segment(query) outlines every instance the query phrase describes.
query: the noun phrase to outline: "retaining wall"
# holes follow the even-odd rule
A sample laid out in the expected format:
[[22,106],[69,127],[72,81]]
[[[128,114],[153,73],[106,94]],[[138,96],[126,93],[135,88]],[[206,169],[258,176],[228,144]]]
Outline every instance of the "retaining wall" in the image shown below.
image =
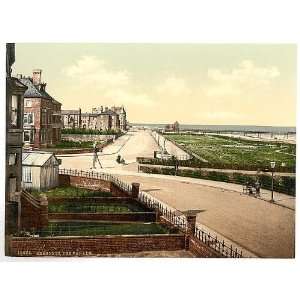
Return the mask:
[[196,257],[205,258],[218,258],[222,257],[221,255],[194,237],[189,237],[188,240],[188,247],[189,251],[193,253]]
[[157,235],[109,236],[85,237],[59,237],[37,238],[25,238],[13,237],[10,241],[11,254],[14,256],[94,256],[104,254],[127,253],[146,251],[172,251],[185,249],[185,238],[183,234],[161,235]]
[[22,230],[31,230],[32,228],[39,229],[37,228],[47,227],[48,225],[48,202],[46,201],[39,201],[33,198],[32,196],[25,192],[24,191],[21,195],[21,207],[20,226]]

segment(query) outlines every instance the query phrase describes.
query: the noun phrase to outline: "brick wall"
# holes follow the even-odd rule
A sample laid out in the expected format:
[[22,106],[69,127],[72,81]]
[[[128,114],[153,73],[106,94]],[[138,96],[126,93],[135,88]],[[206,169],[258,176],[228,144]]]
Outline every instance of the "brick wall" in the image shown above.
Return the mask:
[[184,235],[178,234],[172,235],[159,235],[119,236],[108,236],[86,237],[59,237],[37,238],[19,238],[13,237],[10,242],[12,256],[92,256],[104,254],[124,253],[128,253],[144,251],[172,251],[185,249],[185,240]]
[[112,182],[111,181],[110,191],[112,194],[113,195],[117,197],[127,197],[131,195],[128,192],[124,191],[117,186],[117,185]]
[[99,179],[90,178],[75,176],[70,176],[70,185],[72,186],[86,188],[90,189],[106,191],[110,191],[111,189],[111,183],[110,181],[106,181]]
[[155,222],[156,220],[156,214],[153,212],[133,212],[131,213],[49,213],[48,215],[48,219],[51,220],[90,220],[120,222]]
[[218,258],[222,257],[220,254],[209,247],[202,242],[197,239],[193,237],[189,237],[188,242],[188,248],[196,257],[207,258]]
[[48,225],[48,205],[47,201],[44,201],[40,202],[36,200],[37,201],[32,201],[25,196],[27,195],[23,192],[21,196],[21,210],[20,225],[21,229],[26,230],[31,230],[32,228],[39,229],[37,228],[47,227]]
[[59,185],[64,186],[72,186],[90,189],[94,190],[109,191],[111,192],[113,196],[120,197],[126,197],[130,196],[130,194],[120,189],[117,185],[112,182],[100,179],[94,178],[88,178],[79,176],[63,175],[59,174]]

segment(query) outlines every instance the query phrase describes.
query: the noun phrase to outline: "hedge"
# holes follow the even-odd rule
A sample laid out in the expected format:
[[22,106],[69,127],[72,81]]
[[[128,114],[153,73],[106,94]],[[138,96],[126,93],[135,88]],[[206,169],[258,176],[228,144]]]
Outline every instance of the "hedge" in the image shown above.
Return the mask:
[[78,134],[97,135],[115,135],[119,136],[123,134],[122,133],[120,130],[112,130],[114,129],[108,130],[100,130],[92,129],[74,128],[63,128],[61,131],[62,134]]
[[[248,164],[243,165],[235,164],[227,163],[229,164],[221,163],[216,163],[204,162],[194,158],[187,160],[177,160],[179,166],[187,167],[202,168],[222,169],[235,170],[242,170],[257,171],[258,169],[262,170],[266,170],[265,166],[260,166],[260,167]],[[174,159],[165,159],[145,157],[137,157],[137,161],[139,164],[158,165],[170,166],[174,166]],[[275,172],[290,173],[295,173],[295,167],[288,167],[276,166]]]
[[[238,172],[230,173],[218,171],[197,170],[179,169],[176,173],[177,176],[188,177],[217,181],[226,182],[245,185],[247,181],[249,184],[254,184],[257,179],[260,181],[262,189],[263,188],[271,191],[272,181],[272,177],[269,175],[246,175]],[[296,178],[291,176],[274,176],[274,191],[290,195],[295,196]],[[158,174],[169,175],[175,175],[175,168],[169,168],[149,166],[139,166],[139,171],[146,173]]]

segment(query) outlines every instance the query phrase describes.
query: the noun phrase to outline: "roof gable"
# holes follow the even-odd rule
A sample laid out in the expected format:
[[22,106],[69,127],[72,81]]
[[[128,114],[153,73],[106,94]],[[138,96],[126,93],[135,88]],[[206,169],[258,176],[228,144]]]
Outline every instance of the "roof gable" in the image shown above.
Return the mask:
[[52,158],[54,166],[55,165],[59,165],[58,161],[55,155],[51,152],[42,152],[38,151],[26,152],[23,151],[22,156],[22,165],[25,166],[44,166],[50,158],[51,160]]

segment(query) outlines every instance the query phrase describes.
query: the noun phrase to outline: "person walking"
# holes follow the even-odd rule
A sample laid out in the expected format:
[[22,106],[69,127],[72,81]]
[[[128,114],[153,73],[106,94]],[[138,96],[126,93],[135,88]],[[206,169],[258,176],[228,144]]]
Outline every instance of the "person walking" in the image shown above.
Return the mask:
[[98,156],[99,148],[97,147],[97,143],[96,140],[93,144],[93,167],[91,168],[96,169],[96,162],[97,160],[100,166],[101,169],[102,167],[102,166]]
[[257,180],[255,184],[256,194],[257,197],[261,196],[260,195],[260,190],[261,186],[259,180]]

